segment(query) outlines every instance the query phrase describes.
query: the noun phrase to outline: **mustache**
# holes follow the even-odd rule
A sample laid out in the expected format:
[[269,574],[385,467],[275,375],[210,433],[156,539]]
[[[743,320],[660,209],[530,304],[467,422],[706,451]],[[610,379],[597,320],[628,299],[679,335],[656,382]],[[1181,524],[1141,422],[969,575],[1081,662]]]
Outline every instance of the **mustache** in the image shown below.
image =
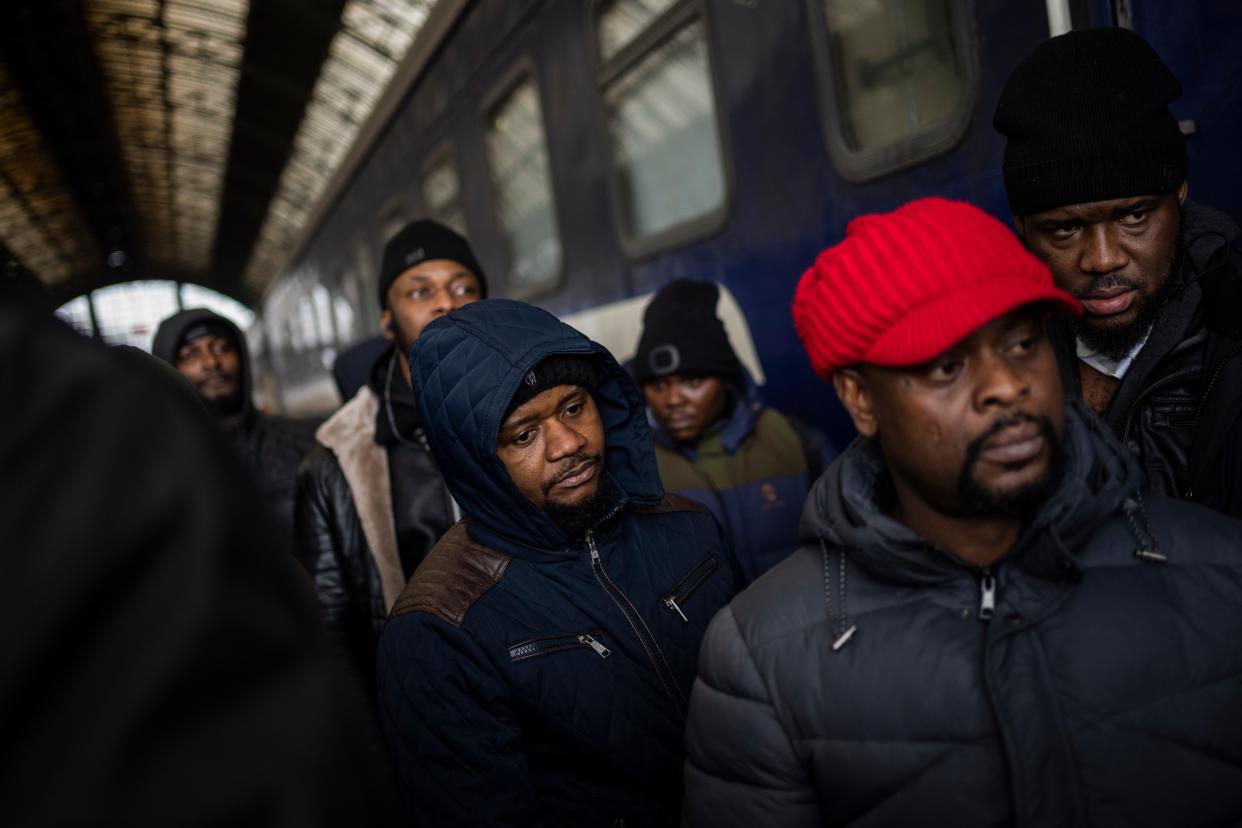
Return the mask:
[[1120,287],[1131,290],[1138,290],[1142,287],[1141,283],[1134,279],[1126,277],[1116,273],[1109,273],[1092,280],[1088,285],[1073,292],[1074,296],[1081,300],[1097,291],[1108,290]]
[[557,468],[557,472],[541,485],[544,496],[548,494],[553,487],[565,479],[582,470],[587,464],[600,462],[602,458],[599,454],[593,454],[579,453],[562,461]]
[[1055,432],[1051,420],[1045,416],[1038,416],[1023,412],[1018,412],[1008,417],[999,420],[968,444],[966,452],[966,461],[964,465],[964,471],[968,473],[977,464],[978,460],[988,441],[1005,430],[1023,423],[1033,423],[1039,428],[1042,435],[1051,443],[1055,442]]

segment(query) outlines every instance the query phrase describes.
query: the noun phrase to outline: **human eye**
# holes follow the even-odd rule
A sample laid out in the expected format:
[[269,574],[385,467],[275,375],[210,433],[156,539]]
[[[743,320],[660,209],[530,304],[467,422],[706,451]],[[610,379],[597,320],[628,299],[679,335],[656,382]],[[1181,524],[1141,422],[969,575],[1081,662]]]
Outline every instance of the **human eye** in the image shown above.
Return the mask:
[[463,297],[476,295],[478,292],[478,287],[470,283],[459,283],[453,287],[453,292],[458,296]]
[[691,389],[697,389],[703,384],[703,377],[692,377],[686,379],[684,382],[687,387]]
[[531,444],[535,437],[536,430],[533,428],[526,428],[517,432],[511,437],[510,442],[514,445],[520,447],[525,447]]
[[1127,212],[1120,220],[1121,224],[1128,227],[1138,227],[1143,225],[1146,221],[1150,213],[1149,207],[1138,207]]
[[563,410],[564,415],[568,417],[575,417],[584,411],[584,403],[580,400],[570,402]]
[[932,381],[940,383],[946,383],[955,379],[961,372],[964,367],[964,360],[955,356],[945,356],[932,361],[928,366],[927,374]]
[[409,295],[416,300],[422,300],[431,295],[431,289],[424,285],[419,285],[412,288]]

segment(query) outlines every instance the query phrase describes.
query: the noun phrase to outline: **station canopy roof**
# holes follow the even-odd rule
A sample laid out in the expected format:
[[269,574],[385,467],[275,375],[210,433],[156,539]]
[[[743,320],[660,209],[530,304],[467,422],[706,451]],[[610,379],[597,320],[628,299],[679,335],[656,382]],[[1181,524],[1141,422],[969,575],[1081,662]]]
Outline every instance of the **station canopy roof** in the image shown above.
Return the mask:
[[260,296],[275,276],[434,9],[437,0],[11,0],[0,5],[0,254],[15,257],[62,300],[116,282],[160,277],[200,283],[249,302]]

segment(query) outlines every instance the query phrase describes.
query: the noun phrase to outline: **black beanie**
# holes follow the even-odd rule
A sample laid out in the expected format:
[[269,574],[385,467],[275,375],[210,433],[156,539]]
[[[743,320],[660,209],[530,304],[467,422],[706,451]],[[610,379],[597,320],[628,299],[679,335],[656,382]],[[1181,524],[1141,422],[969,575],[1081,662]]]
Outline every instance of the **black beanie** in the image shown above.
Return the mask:
[[480,282],[481,298],[486,298],[487,292],[486,278],[467,241],[448,227],[429,219],[420,219],[409,224],[386,243],[383,252],[378,286],[380,309],[387,309],[387,291],[396,278],[410,268],[424,261],[439,259],[447,259],[457,261],[476,275]]
[[681,279],[671,282],[659,291],[645,310],[644,325],[632,369],[635,380],[640,384],[652,378],[673,374],[704,377],[720,377],[735,381],[741,374],[740,362],[730,344],[723,324],[715,314],[720,291],[714,282],[700,282]]
[[523,376],[506,410],[506,417],[514,410],[544,391],[562,385],[573,385],[582,387],[589,391],[593,391],[598,381],[595,368],[590,358],[584,356],[562,355],[554,355],[546,358]]
[[1184,138],[1168,105],[1181,95],[1181,85],[1150,45],[1135,33],[1123,27],[1075,31],[1043,41],[1011,74],[1000,96],[992,124],[1007,140],[1002,168],[1010,207],[1016,215],[1028,215],[1068,205],[1172,191],[1187,178]]

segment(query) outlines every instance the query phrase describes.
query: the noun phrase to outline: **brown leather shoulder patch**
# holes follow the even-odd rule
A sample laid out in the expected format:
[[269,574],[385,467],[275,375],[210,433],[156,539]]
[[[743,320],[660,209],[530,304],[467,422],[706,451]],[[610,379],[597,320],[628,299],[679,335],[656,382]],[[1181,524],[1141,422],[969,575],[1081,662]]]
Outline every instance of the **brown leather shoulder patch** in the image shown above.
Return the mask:
[[673,493],[665,493],[660,502],[654,505],[630,505],[629,510],[641,514],[659,514],[688,511],[697,512],[708,512],[707,508],[697,501],[685,496]]
[[463,522],[451,527],[418,567],[393,606],[389,618],[420,611],[431,613],[456,626],[460,626],[468,610],[502,577],[511,557],[476,543],[470,539]]

